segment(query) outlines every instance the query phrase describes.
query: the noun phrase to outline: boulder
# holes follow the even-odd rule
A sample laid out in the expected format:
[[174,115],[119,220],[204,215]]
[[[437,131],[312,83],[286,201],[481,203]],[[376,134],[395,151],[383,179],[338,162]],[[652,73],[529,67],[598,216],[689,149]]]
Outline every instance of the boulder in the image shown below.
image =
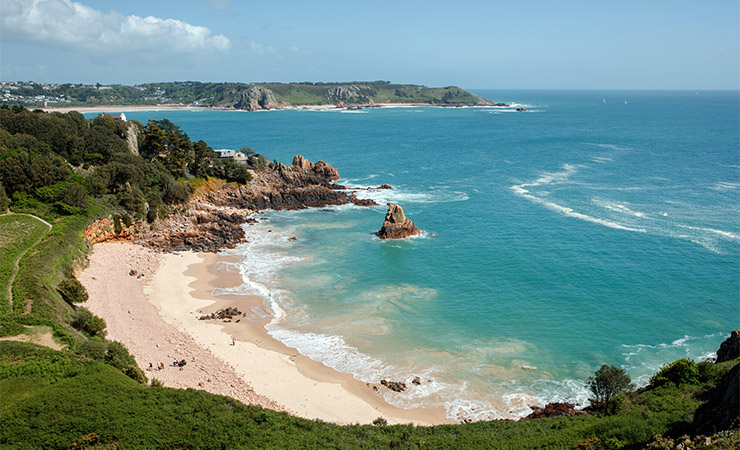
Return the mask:
[[732,360],[740,356],[740,330],[734,330],[729,337],[722,342],[717,352],[717,357],[716,362],[719,363]]
[[383,189],[393,189],[392,186],[391,186],[387,184],[383,184],[375,188],[380,190]]
[[382,228],[378,231],[378,237],[382,239],[400,239],[419,234],[421,232],[405,215],[401,206],[399,205],[388,203],[388,208]]
[[406,383],[399,381],[391,381],[383,379],[380,383],[384,386],[388,387],[387,388],[396,392],[401,392],[406,391],[407,387]]

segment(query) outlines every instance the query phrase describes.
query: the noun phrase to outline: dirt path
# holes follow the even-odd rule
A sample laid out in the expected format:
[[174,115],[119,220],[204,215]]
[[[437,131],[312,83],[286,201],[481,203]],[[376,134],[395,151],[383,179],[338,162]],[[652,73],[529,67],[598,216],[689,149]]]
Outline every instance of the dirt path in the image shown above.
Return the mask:
[[13,300],[12,287],[19,268],[19,263],[20,261],[30,249],[35,248],[44,238],[52,228],[51,224],[37,216],[31,214],[6,212],[3,216],[8,215],[27,216],[35,219],[43,223],[48,227],[47,232],[18,256],[14,262],[13,272],[10,276],[7,289],[8,289],[8,296],[10,304],[10,311],[13,312]]

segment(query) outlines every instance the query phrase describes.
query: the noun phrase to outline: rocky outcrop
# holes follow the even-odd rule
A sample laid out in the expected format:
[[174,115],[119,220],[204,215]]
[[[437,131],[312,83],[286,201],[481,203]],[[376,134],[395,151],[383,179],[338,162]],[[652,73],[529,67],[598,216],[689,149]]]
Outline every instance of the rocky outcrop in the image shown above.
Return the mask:
[[380,381],[381,384],[391,390],[397,392],[402,392],[406,390],[407,386],[405,382],[399,381],[390,381],[384,379]]
[[732,360],[736,358],[740,357],[740,330],[734,330],[729,337],[722,342],[717,352],[717,357],[716,362],[719,363]]
[[165,221],[156,222],[152,230],[137,237],[137,243],[168,252],[189,249],[197,251],[214,252],[224,248],[231,248],[245,237],[241,224],[255,221],[247,217],[256,211],[267,209],[299,209],[353,203],[364,206],[376,205],[372,200],[359,199],[330,182],[339,178],[338,171],[326,162],[320,161],[314,164],[297,154],[290,167],[280,163],[275,164],[274,168],[252,172],[254,178],[246,185],[225,184],[218,189],[195,196],[188,205]]
[[544,408],[536,406],[530,406],[532,413],[520,420],[530,420],[548,417],[567,416],[574,416],[588,413],[584,411],[575,409],[575,404],[565,402],[561,403],[557,402],[547,403]]
[[392,186],[391,186],[387,184],[383,184],[379,186],[375,189],[382,190],[391,190],[393,189]]
[[200,197],[191,202],[188,209],[172,216],[167,221],[158,221],[150,231],[136,237],[136,242],[151,248],[167,251],[178,251],[187,249],[205,252],[215,252],[223,248],[232,248],[245,236],[241,225],[247,221],[248,217],[253,211],[243,209],[217,206],[210,203]]
[[295,155],[291,166],[296,167],[303,170],[313,169],[313,163],[309,161],[301,155]]
[[96,243],[117,241],[130,240],[137,234],[138,228],[136,223],[132,223],[128,228],[122,222],[118,222],[122,225],[121,231],[117,233],[115,230],[115,220],[111,217],[96,220],[96,221],[89,225],[83,233],[84,237],[87,238],[90,243]]
[[241,100],[234,105],[235,108],[249,111],[262,110],[277,109],[281,107],[280,103],[274,94],[271,90],[260,86],[253,86],[242,94]]
[[378,237],[382,239],[400,239],[419,234],[421,231],[414,226],[413,222],[406,217],[401,206],[389,203],[388,204],[388,208],[382,228],[378,233]]
[[230,320],[234,318],[242,317],[246,315],[234,307],[227,307],[227,308],[216,311],[209,314],[198,317],[198,320],[214,320],[218,319],[223,320],[227,319]]
[[130,123],[126,135],[126,142],[129,149],[134,155],[139,155],[139,147],[138,140],[139,130],[138,126],[134,123]]

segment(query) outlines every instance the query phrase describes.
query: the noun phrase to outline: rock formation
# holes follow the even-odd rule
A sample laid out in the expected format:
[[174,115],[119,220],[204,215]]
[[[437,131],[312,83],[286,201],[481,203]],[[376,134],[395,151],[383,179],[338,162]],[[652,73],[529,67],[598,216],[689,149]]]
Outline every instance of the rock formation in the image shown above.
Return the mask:
[[406,217],[401,206],[389,203],[388,204],[388,208],[382,228],[378,233],[378,237],[382,239],[401,239],[421,233],[419,229],[414,226],[413,222]]
[[198,320],[204,320],[227,319],[229,320],[238,317],[242,317],[246,315],[234,307],[227,307],[227,308],[216,311],[209,314],[198,317]]
[[734,330],[728,338],[721,343],[720,347],[717,352],[717,357],[716,362],[719,363],[732,360],[740,356],[740,330]]
[[387,388],[396,392],[402,392],[406,390],[407,386],[405,382],[399,381],[391,381],[383,379],[380,382],[382,385],[387,387]]
[[233,106],[237,109],[241,109],[250,111],[275,109],[280,108],[280,104],[273,92],[269,89],[258,86],[253,86],[242,94],[241,100]]
[[526,112],[527,110],[523,107],[517,107],[516,110],[518,112]]
[[[130,239],[142,245],[165,251],[176,251],[190,249],[197,251],[215,252],[223,248],[231,248],[244,238],[243,224],[257,222],[248,216],[255,212],[266,209],[297,209],[354,203],[361,206],[375,206],[375,201],[359,199],[353,194],[348,194],[343,187],[330,183],[339,178],[338,171],[329,164],[323,161],[312,163],[298,154],[290,167],[277,163],[274,168],[252,172],[253,178],[249,184],[238,186],[224,182],[219,188],[194,196],[189,203],[164,221],[156,221],[148,232],[137,234],[124,232],[115,235],[111,219],[96,222],[84,233],[93,242],[114,239]],[[139,228],[149,228],[149,224],[141,223]]]

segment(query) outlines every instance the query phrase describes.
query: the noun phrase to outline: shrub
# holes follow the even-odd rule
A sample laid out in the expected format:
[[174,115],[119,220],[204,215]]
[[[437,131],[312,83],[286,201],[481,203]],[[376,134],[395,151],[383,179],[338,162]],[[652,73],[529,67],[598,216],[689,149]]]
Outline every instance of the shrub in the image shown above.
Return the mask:
[[123,228],[122,229],[121,221],[120,217],[117,215],[113,217],[114,221],[114,232],[117,234],[121,233]]
[[151,381],[150,386],[153,387],[164,387],[163,383],[162,382],[156,378],[152,378]]
[[101,318],[94,315],[90,311],[85,308],[77,308],[73,314],[73,320],[71,324],[74,328],[87,333],[93,336],[99,335],[104,336],[104,331],[106,327],[105,321]]
[[127,228],[131,226],[132,225],[132,221],[131,217],[127,214],[123,214],[121,217],[121,219],[123,223]]
[[373,420],[372,424],[379,427],[388,425],[388,423],[386,419],[382,417],[379,417],[374,420]]
[[75,304],[85,302],[88,300],[88,294],[84,286],[74,277],[68,277],[61,282],[57,287],[64,300],[71,304]]
[[700,384],[700,376],[699,371],[694,361],[683,358],[662,367],[658,372],[651,377],[650,382],[651,386],[656,387],[668,383],[672,383],[677,385],[684,384]]
[[101,361],[105,359],[106,355],[106,350],[107,346],[105,342],[100,340],[92,339],[85,339],[77,348],[77,353],[85,356],[95,360]]
[[714,382],[718,380],[722,376],[724,372],[721,365],[716,364],[710,361],[704,361],[697,364],[696,366],[699,376],[699,381],[704,382]]

